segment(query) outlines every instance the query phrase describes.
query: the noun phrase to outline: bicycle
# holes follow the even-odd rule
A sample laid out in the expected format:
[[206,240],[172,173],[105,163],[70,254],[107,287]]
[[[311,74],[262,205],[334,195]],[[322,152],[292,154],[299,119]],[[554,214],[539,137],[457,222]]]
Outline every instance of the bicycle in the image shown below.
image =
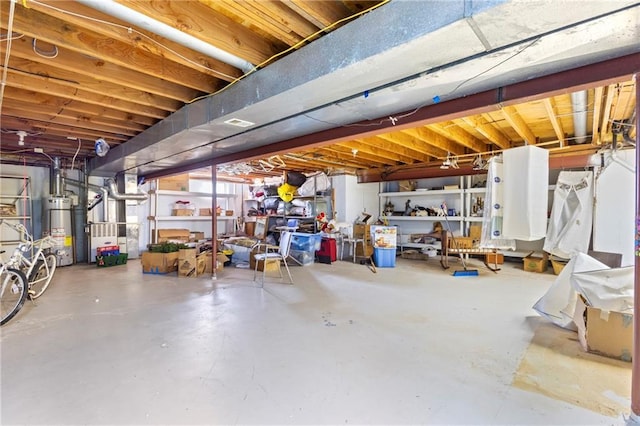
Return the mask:
[[40,297],[48,287],[53,277],[57,264],[57,256],[48,250],[54,245],[54,240],[50,235],[35,241],[23,224],[13,224],[0,220],[0,225],[3,223],[20,233],[20,242],[14,250],[8,261],[0,266],[0,325],[3,325],[16,315],[23,305],[27,297],[34,300]]

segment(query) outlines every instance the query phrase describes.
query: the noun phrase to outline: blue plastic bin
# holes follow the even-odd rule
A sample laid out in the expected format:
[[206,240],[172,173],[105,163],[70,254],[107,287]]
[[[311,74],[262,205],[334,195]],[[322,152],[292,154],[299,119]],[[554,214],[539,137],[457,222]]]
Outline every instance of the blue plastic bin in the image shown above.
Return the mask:
[[374,262],[376,266],[381,268],[390,267],[395,267],[396,259],[396,248],[374,248]]
[[321,243],[321,234],[313,234],[293,232],[292,235],[291,246],[291,250],[300,251],[310,252],[313,254],[320,249]]

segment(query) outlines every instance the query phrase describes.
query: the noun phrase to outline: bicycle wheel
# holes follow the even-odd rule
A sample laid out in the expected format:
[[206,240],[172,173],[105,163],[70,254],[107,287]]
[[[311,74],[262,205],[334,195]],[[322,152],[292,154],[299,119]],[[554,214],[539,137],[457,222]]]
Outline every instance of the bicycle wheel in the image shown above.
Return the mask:
[[0,276],[0,325],[3,325],[16,315],[23,306],[27,296],[27,280],[25,276],[21,271],[13,269],[2,269]]
[[44,260],[38,260],[29,278],[29,294],[31,299],[35,299],[41,296],[47,288],[53,277],[57,264],[57,259],[56,254],[50,254],[45,255]]

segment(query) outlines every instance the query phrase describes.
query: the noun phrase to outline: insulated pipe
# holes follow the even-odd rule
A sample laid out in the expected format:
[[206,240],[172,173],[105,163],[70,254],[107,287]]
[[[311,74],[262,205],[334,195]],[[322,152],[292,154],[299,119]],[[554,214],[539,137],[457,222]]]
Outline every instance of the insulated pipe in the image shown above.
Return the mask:
[[104,187],[101,187],[100,190],[102,193],[103,213],[103,222],[109,222],[109,218],[108,199],[108,189]]
[[249,62],[179,30],[122,5],[111,0],[78,0],[78,2],[108,15],[115,17],[180,44],[187,47],[240,69],[245,73],[254,69],[254,65]]
[[115,181],[112,179],[106,179],[106,188],[108,191],[110,197],[118,201],[129,200],[146,201],[148,198],[148,194],[144,193],[130,194],[123,194],[119,193]]
[[581,144],[586,142],[587,138],[587,90],[580,91],[571,93],[571,98],[572,102],[575,143]]

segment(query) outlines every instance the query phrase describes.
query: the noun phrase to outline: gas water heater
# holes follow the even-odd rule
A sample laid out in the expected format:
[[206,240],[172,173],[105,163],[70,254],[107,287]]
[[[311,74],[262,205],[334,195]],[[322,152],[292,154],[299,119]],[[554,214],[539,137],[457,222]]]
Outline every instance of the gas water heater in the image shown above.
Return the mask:
[[64,266],[73,264],[73,235],[72,212],[72,202],[71,198],[65,196],[63,187],[62,176],[62,172],[60,168],[60,160],[56,157],[53,162],[52,185],[52,193],[45,202],[44,210],[45,216],[43,231],[53,237],[54,243],[52,250],[57,256],[58,266]]

